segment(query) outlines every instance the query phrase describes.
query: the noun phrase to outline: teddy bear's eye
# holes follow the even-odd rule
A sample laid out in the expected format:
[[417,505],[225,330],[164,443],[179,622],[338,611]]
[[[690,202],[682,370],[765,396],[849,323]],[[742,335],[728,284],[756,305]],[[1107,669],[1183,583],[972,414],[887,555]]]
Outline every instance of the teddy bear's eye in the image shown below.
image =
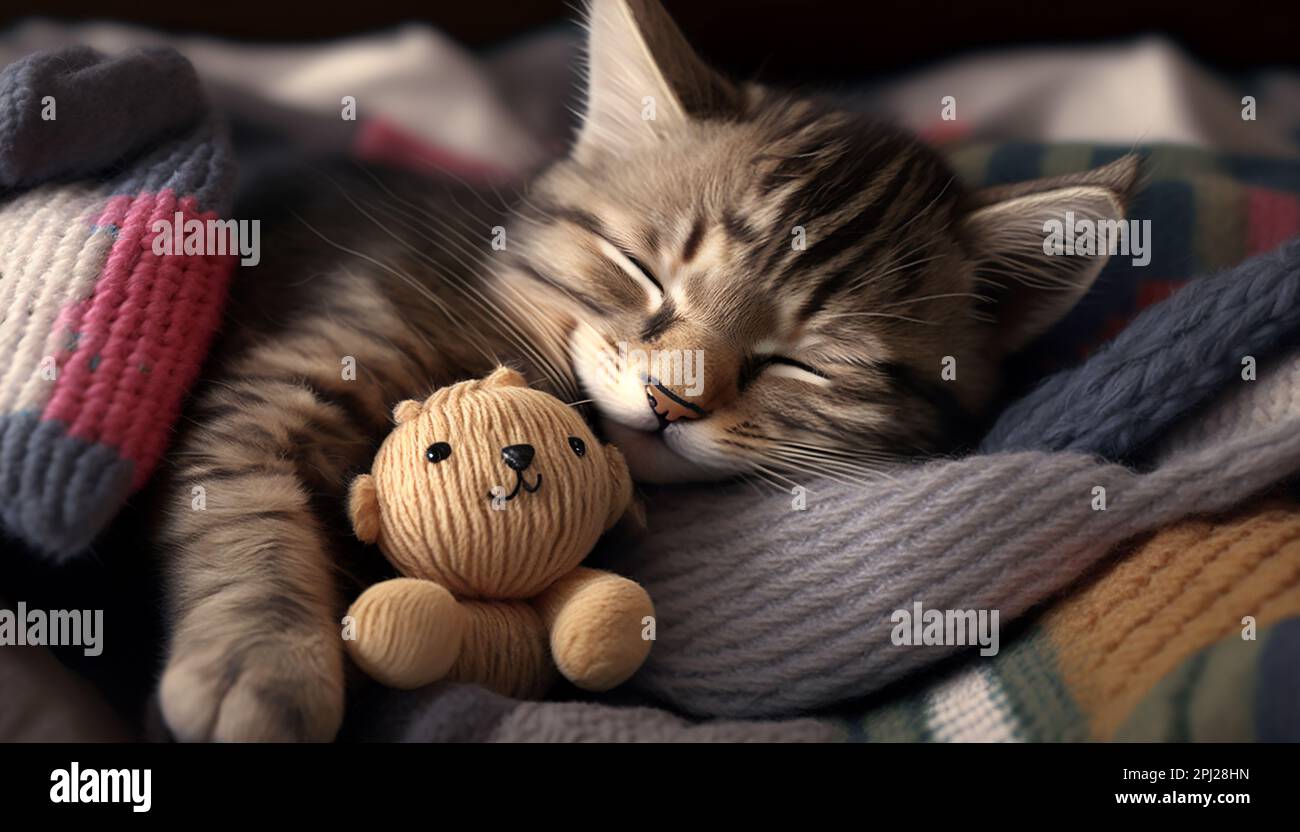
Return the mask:
[[583,457],[586,452],[586,446],[583,440],[577,437],[569,437],[568,442],[571,448],[578,457]]
[[445,442],[438,442],[431,445],[426,451],[426,459],[431,463],[438,463],[450,457],[451,453],[451,448],[449,444]]

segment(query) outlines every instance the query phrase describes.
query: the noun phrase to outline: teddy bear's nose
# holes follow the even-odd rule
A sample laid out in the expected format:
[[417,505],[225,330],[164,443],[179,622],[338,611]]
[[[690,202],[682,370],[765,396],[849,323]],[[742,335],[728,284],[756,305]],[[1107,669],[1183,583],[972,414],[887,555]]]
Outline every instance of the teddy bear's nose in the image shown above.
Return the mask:
[[517,444],[502,448],[502,457],[506,465],[517,471],[523,471],[529,467],[533,459],[535,451],[534,446],[527,444]]

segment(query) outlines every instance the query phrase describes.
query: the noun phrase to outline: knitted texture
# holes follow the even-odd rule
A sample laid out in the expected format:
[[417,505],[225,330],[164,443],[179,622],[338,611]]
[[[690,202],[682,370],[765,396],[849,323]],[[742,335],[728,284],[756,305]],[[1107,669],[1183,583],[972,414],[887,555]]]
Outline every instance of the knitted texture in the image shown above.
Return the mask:
[[109,61],[89,47],[77,46],[53,52],[38,53],[5,68],[0,75],[0,188],[32,187],[55,179],[73,179],[95,175],[114,163],[129,158],[153,145],[161,135],[190,128],[202,118],[206,106],[193,67],[179,53],[167,48],[143,48]]
[[1293,241],[1270,253],[1261,255],[1211,280],[1198,282],[1195,291],[1182,291],[1141,314],[1132,324],[1079,368],[1055,375],[1003,413],[981,444],[985,453],[1035,449],[1089,453],[1119,460],[1139,449],[1161,429],[1218,390],[1227,381],[1240,377],[1243,357],[1265,355],[1294,340],[1300,327],[1300,243]]
[[[1288,634],[1300,633],[1300,503],[1293,499],[1270,499],[1262,506],[1246,505],[1215,519],[1191,518],[1169,526],[1130,547],[1120,547],[1067,596],[1054,604],[1031,628],[1009,635],[997,657],[969,656],[945,676],[873,704],[862,716],[841,721],[854,740],[1000,741],[1113,739],[1150,741],[1300,739],[1300,639]],[[1300,354],[1279,359],[1259,382],[1236,384],[1209,409],[1184,422],[1159,445],[1157,458],[1173,459],[1198,446],[1211,446],[1295,413],[1300,387]],[[1254,619],[1255,639],[1243,639],[1245,616]]]
[[[1112,432],[1054,430],[1058,422],[1081,424],[1078,409],[1090,414],[1094,402],[1074,392],[1073,383],[1095,390],[1100,374],[1085,366],[1031,394],[1028,406],[1010,408],[993,431],[1015,449],[1028,441],[1005,424],[1033,418],[1045,433],[1034,451],[976,456],[899,471],[868,489],[811,482],[807,511],[792,511],[789,497],[756,498],[752,490],[700,488],[667,490],[650,500],[652,536],[636,548],[609,557],[612,567],[639,580],[658,601],[658,642],[636,681],[644,690],[694,714],[733,716],[785,714],[823,707],[873,691],[961,649],[955,646],[902,647],[892,644],[890,615],[917,602],[937,610],[999,609],[1003,625],[1074,581],[1116,544],[1194,513],[1223,511],[1300,469],[1300,412],[1256,407],[1254,398],[1287,399],[1270,385],[1291,382],[1286,372],[1242,382],[1241,357],[1290,340],[1300,326],[1294,302],[1280,307],[1275,298],[1294,298],[1300,275],[1300,243],[1292,242],[1279,251],[1183,288],[1176,303],[1164,302],[1131,324],[1124,347],[1158,362],[1146,373],[1129,367],[1115,348],[1094,357],[1112,370],[1118,361],[1129,383],[1094,403],[1112,423]],[[1209,375],[1241,389],[1231,404],[1262,418],[1224,420],[1250,429],[1190,445],[1145,474],[1094,458],[1098,452],[1124,459],[1206,397],[1210,381],[1189,379],[1189,373],[1203,367],[1228,367]],[[1118,425],[1119,401],[1130,401],[1129,417],[1138,425]],[[1142,396],[1179,401],[1179,407],[1142,405]],[[1094,509],[1097,486],[1105,488],[1106,510]],[[1045,415],[1053,406],[1066,408],[1053,419]]]
[[[472,686],[439,684],[409,691],[372,688],[360,699],[344,735],[347,740],[416,742],[517,741],[793,742],[874,741],[1006,742],[1087,740],[1096,736],[1091,727],[1094,715],[1081,708],[1075,691],[1060,675],[1055,645],[1042,627],[1015,635],[999,655],[991,659],[973,657],[939,678],[883,701],[876,698],[860,716],[767,720],[709,720],[693,723],[660,708],[603,705],[584,702],[522,702]],[[1228,740],[1300,741],[1300,616],[1259,628],[1253,641],[1234,633],[1198,652],[1184,655],[1139,701],[1112,739],[1148,741]],[[1112,585],[1103,575],[1094,586]]]
[[[1088,716],[1089,734],[1096,739],[1113,739],[1123,722],[1161,679],[1170,676],[1189,657],[1233,635],[1242,642],[1243,618],[1251,617],[1257,631],[1300,614],[1300,504],[1279,500],[1216,520],[1194,519],[1170,526],[1112,564],[1102,575],[1052,609],[1042,623],[1057,652],[1059,671],[1081,711]],[[1224,711],[1218,727],[1225,736],[1201,735],[1196,740],[1240,739],[1253,714],[1239,703]],[[1207,678],[1239,679],[1240,673],[1206,673]],[[1247,656],[1233,656],[1227,663],[1246,661]]]
[[1087,692],[1072,688],[1057,668],[1060,657],[1045,630],[1036,627],[1013,638],[993,660],[972,657],[942,676],[887,699],[876,698],[863,715],[830,719],[850,741],[898,742],[903,741],[1003,742],[1082,741],[1105,738],[1122,741],[1300,741],[1300,616],[1258,629],[1251,640],[1236,632],[1197,652],[1183,655],[1138,701],[1117,729],[1105,735],[1097,731],[1094,719],[1109,708],[1094,712],[1074,697]]
[[1256,639],[1244,640],[1236,633],[1183,661],[1157,683],[1110,738],[1124,742],[1300,742],[1300,645],[1300,618],[1294,618],[1258,632]]
[[387,686],[409,689],[443,679],[476,682],[505,695],[541,696],[559,671],[577,687],[604,691],[623,682],[640,666],[652,644],[641,632],[655,612],[644,590],[625,578],[579,566],[599,537],[631,508],[631,480],[620,452],[598,442],[578,413],[551,395],[531,389],[520,373],[501,367],[485,379],[463,382],[438,390],[423,403],[405,400],[394,409],[397,425],[378,451],[371,472],[355,479],[348,508],[359,539],[375,543],[404,576],[369,587],[348,609],[356,632],[344,642],[358,666]]
[[374,742],[830,742],[844,739],[844,729],[826,720],[802,719],[779,721],[712,721],[699,725],[660,709],[648,707],[621,707],[585,702],[523,702],[470,685],[442,683],[411,691],[368,690],[354,712],[359,716],[344,728],[343,738]]
[[152,473],[217,325],[235,257],[211,254],[155,254],[155,223],[215,219],[229,208],[234,171],[224,130],[206,104],[190,65],[172,50],[152,49],[108,59],[82,47],[31,56],[0,72],[0,182],[9,188],[0,202],[0,348],[9,359],[0,375],[0,520],[7,531],[58,559],[82,551]]

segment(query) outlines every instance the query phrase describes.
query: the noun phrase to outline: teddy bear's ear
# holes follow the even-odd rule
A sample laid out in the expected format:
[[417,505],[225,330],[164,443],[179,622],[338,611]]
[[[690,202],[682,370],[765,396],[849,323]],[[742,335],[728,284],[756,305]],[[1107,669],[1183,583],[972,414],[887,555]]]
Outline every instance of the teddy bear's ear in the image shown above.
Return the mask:
[[634,498],[633,484],[624,457],[613,445],[605,445],[604,450],[613,486],[611,493],[611,503],[604,527],[607,531],[622,521],[628,521],[630,525],[638,529],[643,528],[645,523],[644,510]]
[[414,400],[405,400],[398,403],[393,410],[393,419],[398,424],[402,424],[415,418],[419,415],[423,408],[421,402]]
[[494,387],[528,387],[527,381],[521,373],[507,366],[500,366],[484,379],[485,386]]
[[380,511],[376,486],[373,477],[367,473],[354,478],[349,490],[348,511],[350,520],[357,538],[366,543],[375,543],[379,535],[380,523]]

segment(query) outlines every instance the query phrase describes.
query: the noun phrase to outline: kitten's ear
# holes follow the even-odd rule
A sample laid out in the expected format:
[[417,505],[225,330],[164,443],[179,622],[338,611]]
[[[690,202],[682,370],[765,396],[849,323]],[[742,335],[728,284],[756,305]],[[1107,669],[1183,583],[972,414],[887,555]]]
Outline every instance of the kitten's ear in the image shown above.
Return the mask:
[[621,152],[630,144],[657,135],[691,118],[704,118],[738,112],[744,107],[741,90],[708,67],[693,51],[658,0],[590,0],[587,15],[587,107],[574,154],[580,161],[602,151]]
[[1077,174],[984,189],[971,194],[971,209],[962,222],[962,233],[976,262],[977,293],[990,299],[978,308],[996,323],[996,340],[1004,355],[1018,350],[1064,317],[1087,292],[1108,260],[1106,251],[1093,255],[1047,253],[1047,242],[1051,237],[1049,222],[1055,220],[1069,234],[1069,226],[1065,224],[1067,211],[1077,221],[1124,221],[1125,211],[1139,180],[1138,156],[1130,154],[1105,166]]

